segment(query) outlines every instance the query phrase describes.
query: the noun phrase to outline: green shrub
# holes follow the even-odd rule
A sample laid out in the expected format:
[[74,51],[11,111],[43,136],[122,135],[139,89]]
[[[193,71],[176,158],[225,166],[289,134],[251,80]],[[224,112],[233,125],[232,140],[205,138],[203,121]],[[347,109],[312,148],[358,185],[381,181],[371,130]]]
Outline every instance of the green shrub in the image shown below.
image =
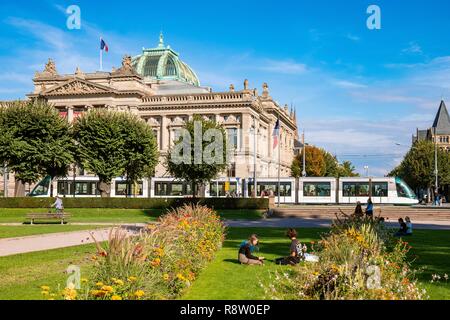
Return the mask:
[[[164,209],[181,207],[185,204],[199,204],[216,210],[259,209],[268,209],[268,199],[254,198],[203,198],[199,199],[187,198],[99,198],[82,198],[64,197],[63,202],[65,208],[109,208],[132,209]],[[40,198],[26,197],[24,198],[0,198],[0,208],[48,208],[55,200],[51,198]]]
[[392,230],[387,229],[383,224],[375,220],[363,218],[347,217],[346,219],[336,221],[330,233],[324,236],[320,242],[314,247],[315,254],[319,256],[319,263],[301,263],[283,274],[277,273],[276,278],[270,285],[265,287],[267,297],[271,299],[332,300],[417,300],[427,298],[426,291],[418,287],[415,277],[415,272],[411,269],[406,257],[410,247],[406,242],[392,237]]
[[[88,279],[83,279],[82,287],[78,290],[71,284],[62,293],[63,298],[69,300],[139,300],[143,299],[154,300],[174,299],[180,296],[181,292],[191,284],[205,265],[214,258],[215,253],[221,248],[224,238],[225,228],[217,214],[212,210],[203,206],[192,206],[186,205],[178,209],[173,210],[166,215],[160,218],[159,223],[150,225],[137,236],[128,236],[123,229],[112,229],[108,243],[104,249],[98,242],[98,254],[94,260],[93,275]],[[50,288],[44,288],[43,295],[49,296]]]

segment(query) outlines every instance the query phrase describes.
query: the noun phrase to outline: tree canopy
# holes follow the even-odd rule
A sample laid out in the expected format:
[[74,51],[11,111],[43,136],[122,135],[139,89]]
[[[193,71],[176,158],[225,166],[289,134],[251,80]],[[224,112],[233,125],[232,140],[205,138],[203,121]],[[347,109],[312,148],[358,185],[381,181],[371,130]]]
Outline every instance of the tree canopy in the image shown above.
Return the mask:
[[[355,168],[350,161],[344,161],[343,163],[339,163],[337,158],[325,150],[314,146],[306,146],[305,160],[307,176],[314,177],[352,177],[358,175],[354,172]],[[303,150],[297,155],[296,155],[291,166],[291,174],[295,177],[301,177],[303,169]]]
[[132,183],[145,176],[150,176],[157,162],[158,155],[156,142],[150,127],[141,119],[131,113],[102,110],[94,110],[79,118],[75,121],[73,130],[77,148],[77,160],[85,169],[96,174],[99,178],[99,190],[103,198],[110,195],[112,179],[119,176],[124,176],[128,182]]
[[70,126],[65,119],[61,118],[53,106],[39,100],[37,101],[17,102],[9,106],[0,108],[0,151],[0,163],[5,163],[11,171],[15,172],[15,179],[20,183],[16,185],[15,196],[24,196],[23,184],[35,182],[45,175],[49,175],[53,178],[57,176],[65,176],[73,159],[73,145],[70,133]]
[[[435,183],[435,147],[433,142],[427,141],[419,141],[414,144],[402,161],[389,175],[392,176],[398,176],[405,180],[412,188],[422,188],[427,189],[432,187]],[[450,184],[450,154],[442,150],[438,149],[438,177],[440,184]]]
[[222,126],[213,121],[203,119],[200,115],[195,115],[192,120],[187,122],[183,128],[179,131],[179,136],[174,145],[169,151],[166,158],[166,166],[170,174],[174,177],[188,181],[193,185],[194,196],[196,192],[196,186],[201,185],[210,180],[216,178],[219,173],[224,171],[228,165],[228,145],[226,141],[226,133]]

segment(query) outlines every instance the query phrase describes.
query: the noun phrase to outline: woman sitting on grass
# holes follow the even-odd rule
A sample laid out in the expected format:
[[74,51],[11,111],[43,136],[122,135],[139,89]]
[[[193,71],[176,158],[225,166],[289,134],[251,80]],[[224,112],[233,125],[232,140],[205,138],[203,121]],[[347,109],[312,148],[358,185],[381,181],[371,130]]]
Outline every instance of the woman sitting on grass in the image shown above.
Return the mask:
[[262,265],[263,263],[264,257],[257,257],[253,255],[253,253],[257,247],[257,246],[259,242],[258,238],[256,234],[252,234],[247,241],[244,241],[240,246],[238,256],[238,260],[241,264],[250,265]]
[[407,227],[406,234],[407,235],[412,236],[413,232],[413,228],[412,223],[409,217],[407,217],[409,216],[405,217],[405,223]]

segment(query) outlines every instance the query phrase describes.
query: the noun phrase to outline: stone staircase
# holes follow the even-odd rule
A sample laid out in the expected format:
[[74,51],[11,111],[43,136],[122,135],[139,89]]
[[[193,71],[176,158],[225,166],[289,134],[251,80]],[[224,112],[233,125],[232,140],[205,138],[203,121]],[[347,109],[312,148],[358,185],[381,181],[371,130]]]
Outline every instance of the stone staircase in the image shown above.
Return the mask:
[[[450,207],[435,208],[431,207],[427,207],[389,206],[375,206],[374,217],[381,216],[390,221],[395,221],[408,215],[413,221],[450,221]],[[354,211],[354,206],[338,205],[297,205],[299,206],[282,207],[273,209],[273,216],[279,218],[292,218],[315,219],[335,219],[335,214],[340,212],[340,210],[346,214],[352,214]]]

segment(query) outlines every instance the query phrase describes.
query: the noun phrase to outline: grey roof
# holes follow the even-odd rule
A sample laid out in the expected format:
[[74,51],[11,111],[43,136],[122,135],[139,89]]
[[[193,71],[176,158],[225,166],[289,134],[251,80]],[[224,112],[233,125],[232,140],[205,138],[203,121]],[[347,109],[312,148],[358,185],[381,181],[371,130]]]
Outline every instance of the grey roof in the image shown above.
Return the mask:
[[296,139],[294,141],[294,149],[299,149],[303,148],[303,146],[302,142]]
[[167,81],[161,81],[157,83],[152,84],[152,88],[155,90],[155,94],[159,95],[170,94],[185,94],[204,93],[208,93],[210,92],[209,88],[197,86],[187,83],[174,80],[169,80]]
[[445,134],[450,134],[450,117],[444,101],[441,101],[441,103],[435,119],[432,127],[434,128],[436,134],[440,135]]
[[418,130],[418,140],[421,141],[426,140],[428,135],[428,130]]

